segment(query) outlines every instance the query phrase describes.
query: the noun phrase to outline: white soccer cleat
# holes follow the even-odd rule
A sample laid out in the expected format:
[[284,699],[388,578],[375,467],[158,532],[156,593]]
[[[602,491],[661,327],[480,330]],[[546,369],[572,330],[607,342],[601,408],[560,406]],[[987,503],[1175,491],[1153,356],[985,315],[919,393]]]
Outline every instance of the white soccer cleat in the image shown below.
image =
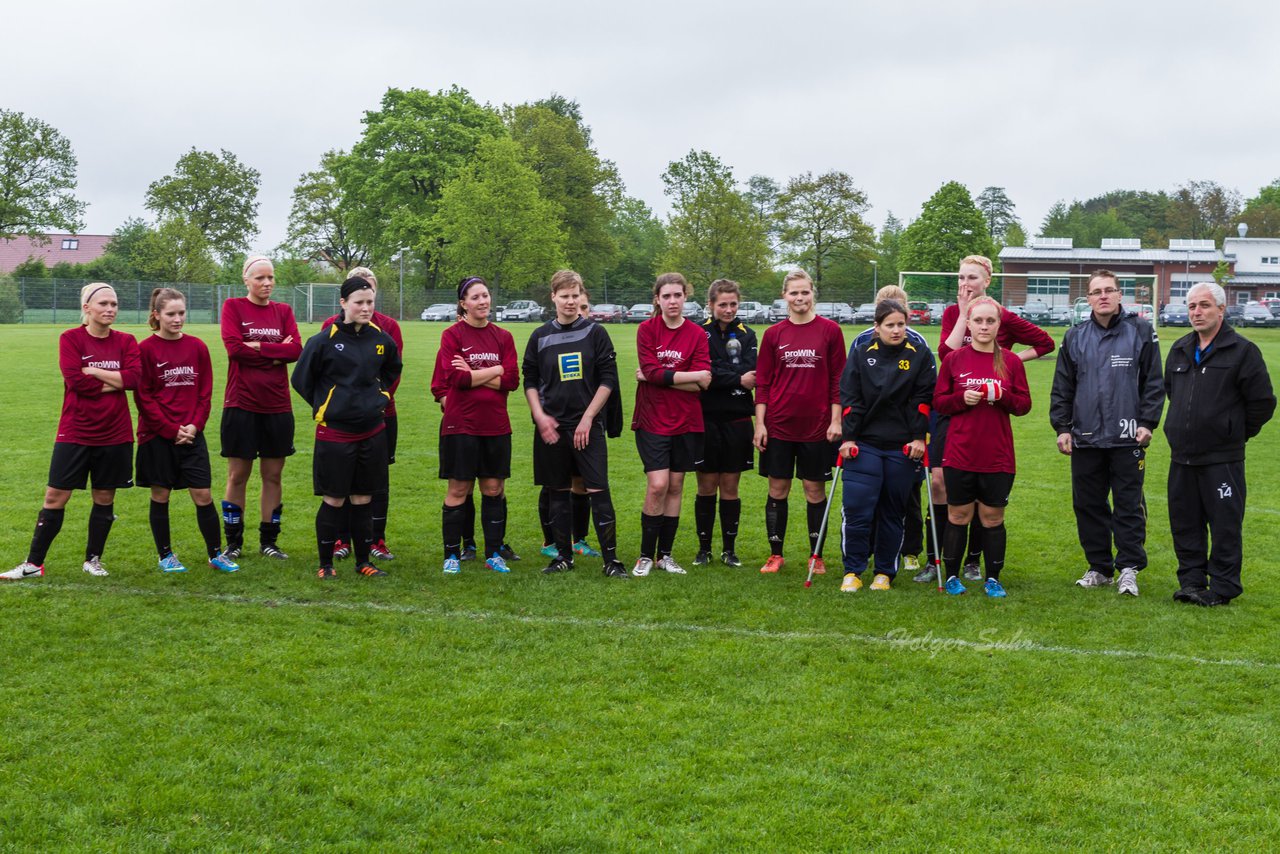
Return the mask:
[[637,577],[643,577],[648,576],[654,565],[653,559],[645,557],[640,557],[636,562],[631,572],[632,576]]
[[20,580],[44,576],[44,566],[32,564],[28,561],[25,561],[13,569],[0,574],[0,579],[9,580]]
[[99,577],[106,577],[109,573],[102,565],[98,556],[93,556],[84,562],[82,567],[84,572],[92,576]]
[[667,555],[660,558],[657,563],[657,567],[671,574],[678,574],[682,575],[687,574],[685,569],[676,562],[671,556]]

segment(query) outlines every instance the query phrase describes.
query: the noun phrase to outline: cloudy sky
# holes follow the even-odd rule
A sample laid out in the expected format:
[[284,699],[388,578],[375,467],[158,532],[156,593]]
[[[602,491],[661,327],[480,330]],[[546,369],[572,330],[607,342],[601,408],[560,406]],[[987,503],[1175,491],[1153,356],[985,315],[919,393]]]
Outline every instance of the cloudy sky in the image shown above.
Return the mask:
[[293,184],[329,148],[350,148],[387,87],[438,89],[457,83],[483,103],[519,103],[557,92],[580,102],[602,156],[615,160],[630,192],[665,212],[659,177],[668,163],[696,147],[720,156],[742,180],[759,172],[781,181],[802,171],[846,170],[870,198],[877,227],[888,211],[909,220],[941,182],[958,179],[976,193],[988,185],[1005,186],[1031,234],[1055,199],[1085,198],[1114,188],[1169,189],[1189,179],[1213,179],[1248,195],[1280,176],[1280,8],[1252,2],[1078,2],[1069,5],[1014,2],[718,2],[655,0],[627,4],[550,0],[538,2],[241,2],[202,3],[70,1],[49,8],[32,2],[6,10],[2,106],[44,119],[69,137],[79,159],[79,197],[88,202],[87,233],[110,233],[128,216],[141,215],[144,190],[190,148],[230,150],[262,172],[259,248],[270,249],[283,238]]

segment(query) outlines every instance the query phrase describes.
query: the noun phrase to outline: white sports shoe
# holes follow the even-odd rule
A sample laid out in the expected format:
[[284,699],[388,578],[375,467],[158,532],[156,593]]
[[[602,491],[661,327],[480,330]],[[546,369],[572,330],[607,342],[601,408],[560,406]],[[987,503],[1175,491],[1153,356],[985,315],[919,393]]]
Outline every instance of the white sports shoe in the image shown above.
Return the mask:
[[1083,588],[1089,588],[1104,587],[1110,585],[1114,579],[1094,570],[1088,570],[1075,584]]
[[685,569],[679,565],[675,560],[668,555],[659,559],[657,563],[657,567],[671,574],[687,574]]
[[108,576],[108,572],[102,565],[98,556],[94,556],[85,561],[82,568],[84,572],[93,576],[100,577]]
[[1118,593],[1122,595],[1128,595],[1138,597],[1139,593],[1137,582],[1137,578],[1138,570],[1131,567],[1120,569],[1118,584]]
[[634,577],[644,577],[648,575],[654,566],[653,560],[645,557],[641,557],[636,562],[631,572]]
[[0,574],[0,579],[11,580],[21,580],[36,577],[44,576],[44,567],[25,561],[13,569]]

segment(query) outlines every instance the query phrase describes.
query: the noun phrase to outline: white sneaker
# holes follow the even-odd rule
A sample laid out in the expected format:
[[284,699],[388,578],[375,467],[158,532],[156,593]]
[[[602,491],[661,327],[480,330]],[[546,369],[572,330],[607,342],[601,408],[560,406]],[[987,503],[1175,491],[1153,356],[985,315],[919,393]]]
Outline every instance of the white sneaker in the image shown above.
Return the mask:
[[44,576],[44,567],[42,566],[33,564],[28,561],[25,561],[13,569],[0,574],[0,579],[11,580],[21,580],[36,577]]
[[1110,585],[1114,579],[1094,570],[1088,570],[1075,584],[1083,588],[1089,588],[1104,587]]
[[1118,584],[1118,593],[1122,595],[1128,595],[1136,597],[1139,595],[1137,580],[1138,570],[1131,567],[1120,569]]
[[637,577],[644,577],[648,575],[654,566],[653,560],[645,557],[640,557],[636,562],[631,572],[632,576]]
[[100,577],[108,576],[108,572],[102,565],[98,556],[94,556],[85,561],[82,568],[84,572],[93,576]]
[[657,567],[671,574],[687,574],[685,569],[679,565],[675,560],[668,555],[659,559],[657,563]]

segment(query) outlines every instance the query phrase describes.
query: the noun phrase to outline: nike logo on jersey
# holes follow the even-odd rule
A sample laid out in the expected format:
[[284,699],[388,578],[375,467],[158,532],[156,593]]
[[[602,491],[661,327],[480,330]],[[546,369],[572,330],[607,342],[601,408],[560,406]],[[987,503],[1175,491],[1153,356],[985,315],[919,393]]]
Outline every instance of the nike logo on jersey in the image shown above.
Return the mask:
[[156,368],[161,368],[170,363],[166,362],[156,363]]
[[255,321],[250,321],[246,322],[242,322],[241,325],[244,326],[250,326]]
[[93,356],[91,355],[85,355],[87,356],[82,356],[82,361],[86,361],[93,358]]
[[959,375],[960,378],[964,378],[969,376],[973,372],[971,371],[969,372],[961,372]]
[[461,351],[465,353],[472,349],[472,347],[463,347],[462,346]]

